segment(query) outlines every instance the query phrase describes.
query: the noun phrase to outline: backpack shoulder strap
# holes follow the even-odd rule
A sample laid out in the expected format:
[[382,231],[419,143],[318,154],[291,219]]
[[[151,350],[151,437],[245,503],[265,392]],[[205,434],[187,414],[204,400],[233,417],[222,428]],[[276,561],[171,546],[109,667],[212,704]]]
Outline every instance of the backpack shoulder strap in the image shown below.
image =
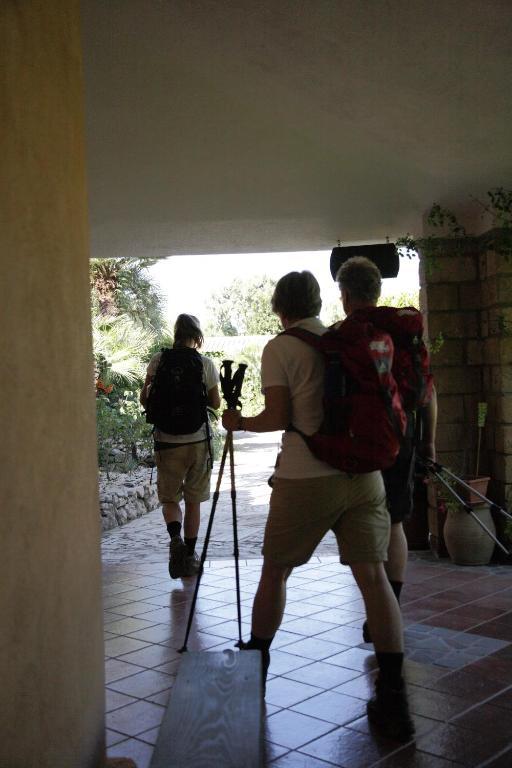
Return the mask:
[[283,331],[280,335],[287,335],[292,336],[307,343],[310,346],[321,351],[324,347],[322,340],[322,336],[302,328],[294,327]]

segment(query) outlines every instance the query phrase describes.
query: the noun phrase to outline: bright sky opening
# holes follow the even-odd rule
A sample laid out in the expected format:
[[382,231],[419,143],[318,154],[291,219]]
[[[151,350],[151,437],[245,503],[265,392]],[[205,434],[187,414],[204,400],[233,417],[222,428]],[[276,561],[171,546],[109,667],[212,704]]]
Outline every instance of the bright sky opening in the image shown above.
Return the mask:
[[[179,313],[186,313],[197,315],[202,323],[206,306],[211,296],[236,278],[247,279],[256,275],[266,275],[276,280],[290,271],[309,270],[314,274],[320,285],[324,306],[339,300],[339,291],[331,276],[329,268],[330,251],[309,251],[303,252],[178,256],[162,260],[150,268],[150,273],[165,298],[168,322],[172,324]],[[418,269],[419,259],[401,256],[398,277],[384,279],[382,294],[386,296],[417,292],[419,283]]]

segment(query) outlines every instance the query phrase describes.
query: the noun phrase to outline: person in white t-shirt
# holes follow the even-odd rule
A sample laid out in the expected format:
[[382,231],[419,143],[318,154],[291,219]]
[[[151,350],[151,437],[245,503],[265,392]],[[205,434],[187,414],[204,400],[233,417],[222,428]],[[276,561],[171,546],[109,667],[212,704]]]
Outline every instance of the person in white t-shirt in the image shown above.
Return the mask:
[[[239,410],[226,410],[222,416],[225,429],[259,432],[285,430],[279,462],[274,475],[269,514],[264,535],[262,572],[253,607],[250,641],[242,644],[242,650],[255,649],[261,651],[264,682],[270,661],[270,646],[282,620],[286,599],[286,582],[293,568],[306,563],[328,530],[334,530],[344,563],[349,564],[363,596],[377,656],[379,675],[375,696],[367,705],[368,717],[388,735],[403,741],[408,740],[414,732],[401,673],[403,660],[403,633],[399,606],[387,579],[383,563],[387,555],[390,524],[381,472],[351,475],[341,472],[313,456],[300,434],[288,429],[293,426],[305,434],[312,434],[319,429],[323,416],[322,406],[324,363],[321,354],[299,339],[286,335],[279,335],[267,344],[262,353],[261,376],[265,402],[264,409],[256,416],[245,418]],[[321,307],[320,291],[317,281],[309,271],[288,273],[278,281],[272,299],[272,309],[278,316],[284,329],[299,327],[322,335],[326,330],[318,318]]]
[[[172,578],[192,576],[199,571],[199,559],[195,549],[200,522],[200,504],[210,497],[211,458],[208,443],[208,426],[205,421],[198,430],[190,434],[168,434],[155,427],[154,433],[158,496],[162,507],[163,515],[171,541],[169,549],[169,573]],[[187,314],[180,314],[175,323],[173,348],[189,348],[198,350],[205,341],[197,318]],[[214,409],[220,408],[219,375],[212,361],[201,354],[203,369],[203,379],[206,389],[208,406]],[[157,353],[150,361],[140,399],[141,405],[146,406],[149,391],[160,361],[161,353]],[[183,499],[185,509],[184,518],[179,504]],[[183,521],[184,541],[181,535]]]

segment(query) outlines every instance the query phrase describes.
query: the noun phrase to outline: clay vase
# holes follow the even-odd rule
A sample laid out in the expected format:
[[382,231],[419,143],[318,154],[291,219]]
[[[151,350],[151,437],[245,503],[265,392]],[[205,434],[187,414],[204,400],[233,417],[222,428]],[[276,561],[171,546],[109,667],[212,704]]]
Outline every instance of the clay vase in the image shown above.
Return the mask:
[[[450,505],[447,515],[443,533],[447,549],[451,559],[455,564],[466,565],[485,565],[489,563],[495,547],[495,543],[489,535],[468,512],[462,508]],[[489,504],[478,504],[473,507],[473,514],[481,520],[493,535],[497,534]]]

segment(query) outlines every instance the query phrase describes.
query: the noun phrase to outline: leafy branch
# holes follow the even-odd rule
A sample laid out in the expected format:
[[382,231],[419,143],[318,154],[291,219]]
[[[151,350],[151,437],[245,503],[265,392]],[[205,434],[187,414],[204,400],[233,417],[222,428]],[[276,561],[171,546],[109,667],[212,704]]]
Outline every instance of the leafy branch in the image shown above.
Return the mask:
[[[424,238],[416,239],[409,233],[396,239],[396,245],[403,250],[403,255],[409,258],[415,256],[418,250],[422,249],[427,256],[431,257],[442,250],[444,239],[448,238],[458,241],[461,253],[466,240],[473,237],[459,221],[452,211],[436,202],[432,205],[427,218],[427,223],[435,229],[444,230],[444,235],[430,235]],[[487,192],[488,201],[482,201],[475,197],[471,197],[481,208],[484,213],[490,215],[497,231],[490,234],[486,245],[509,260],[512,256],[512,190],[508,190],[502,187],[495,187]]]

